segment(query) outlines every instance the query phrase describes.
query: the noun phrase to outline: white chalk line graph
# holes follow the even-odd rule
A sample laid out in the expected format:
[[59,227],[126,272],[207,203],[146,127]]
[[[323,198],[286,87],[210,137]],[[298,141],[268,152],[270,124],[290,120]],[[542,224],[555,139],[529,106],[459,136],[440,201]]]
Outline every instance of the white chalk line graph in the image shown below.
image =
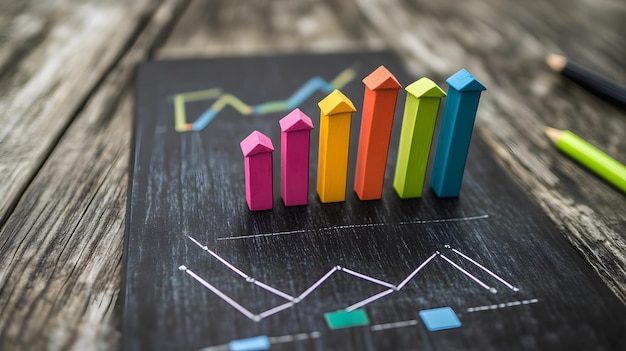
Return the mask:
[[[451,260],[440,251],[436,251],[426,259],[403,280],[397,284],[393,284],[338,265],[334,266],[325,274],[297,296],[293,296],[254,278],[245,273],[189,235],[185,236],[196,245],[246,281],[286,300],[286,302],[262,312],[255,314],[214,286],[184,265],[179,266],[179,270],[187,274],[207,289],[215,294],[232,307],[251,320],[256,322],[290,308],[302,301],[333,275],[341,272],[386,288],[380,292],[348,306],[344,310],[348,312],[361,308],[388,295],[399,291],[403,288],[421,271],[431,262],[437,258],[447,263],[483,288],[494,294],[497,293],[497,289],[489,285]],[[516,292],[520,289],[508,282],[481,264],[448,245],[444,245],[445,249],[477,267],[511,290]]]
[[396,226],[420,224],[447,223],[452,222],[459,222],[479,220],[490,218],[486,213],[482,215],[467,217],[450,218],[417,220],[405,221],[394,223],[372,223],[350,224],[317,228],[308,230],[303,229],[297,230],[272,232],[230,237],[220,237],[216,239],[219,241],[248,239],[264,237],[281,236],[285,235],[302,234],[309,232],[318,231],[322,232],[333,231],[348,229],[368,228],[386,226]]

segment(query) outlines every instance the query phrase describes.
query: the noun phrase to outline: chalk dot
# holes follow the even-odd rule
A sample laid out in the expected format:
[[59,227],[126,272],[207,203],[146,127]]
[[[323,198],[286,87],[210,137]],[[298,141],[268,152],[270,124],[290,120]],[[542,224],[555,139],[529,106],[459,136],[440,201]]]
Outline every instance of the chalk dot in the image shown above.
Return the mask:
[[497,293],[497,289],[496,289],[492,287],[489,289],[490,292],[494,294]]
[[181,265],[180,267],[179,265],[179,270],[183,271],[187,270],[187,267],[183,265]]

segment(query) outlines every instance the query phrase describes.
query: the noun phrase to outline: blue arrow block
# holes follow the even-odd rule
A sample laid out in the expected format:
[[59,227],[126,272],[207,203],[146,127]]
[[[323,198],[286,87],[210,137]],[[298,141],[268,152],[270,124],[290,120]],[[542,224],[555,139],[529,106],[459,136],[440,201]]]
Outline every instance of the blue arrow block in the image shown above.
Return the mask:
[[443,113],[436,152],[432,170],[430,184],[437,197],[458,197],[460,190],[468,151],[471,139],[476,114],[481,92],[487,89],[465,69],[462,69],[447,79],[449,87]]

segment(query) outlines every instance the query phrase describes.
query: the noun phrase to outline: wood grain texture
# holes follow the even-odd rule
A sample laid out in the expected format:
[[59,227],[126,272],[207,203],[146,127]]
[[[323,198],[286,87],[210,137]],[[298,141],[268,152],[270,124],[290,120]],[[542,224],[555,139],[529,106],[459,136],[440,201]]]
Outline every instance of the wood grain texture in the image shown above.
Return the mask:
[[184,3],[180,1],[168,1],[158,8],[134,43],[102,81],[96,93],[92,95],[28,187],[0,233],[0,349],[22,350],[45,349],[112,349],[119,340],[119,316],[114,312],[119,290],[127,180],[128,151],[130,140],[132,95],[129,83],[136,63],[147,58],[153,45],[176,16]]
[[362,22],[364,18],[360,14],[355,4],[349,1],[283,0],[272,1],[219,0],[207,2],[197,1],[192,2],[169,38],[157,53],[157,58],[181,58],[254,54],[266,54],[297,51],[318,52],[328,52],[358,50],[365,48],[380,49],[386,46],[381,37]]
[[[626,198],[557,152],[542,135],[543,124],[574,131],[620,160],[626,163],[626,122],[623,113],[548,70],[541,61],[547,52],[564,53],[577,62],[625,84],[625,42],[626,5],[620,0],[582,1],[483,1],[447,2],[391,0],[323,1],[192,1],[182,15],[175,11],[160,11],[160,17],[178,21],[172,34],[161,44],[162,31],[154,35],[140,36],[149,26],[147,22],[156,7],[157,1],[0,1],[0,174],[0,217],[4,223],[0,237],[0,346],[15,348],[85,349],[88,344],[114,349],[118,339],[103,336],[119,324],[119,314],[111,313],[109,299],[114,302],[118,292],[102,294],[90,288],[97,279],[102,286],[117,286],[119,266],[108,265],[97,275],[97,262],[106,256],[86,255],[84,273],[66,275],[67,285],[76,284],[74,296],[79,296],[80,308],[53,295],[29,293],[29,286],[21,281],[20,269],[54,270],[36,262],[51,262],[63,267],[68,261],[54,245],[24,254],[24,244],[35,247],[53,233],[71,232],[76,223],[68,210],[59,212],[60,218],[45,218],[56,206],[73,209],[86,219],[97,218],[103,221],[92,223],[92,235],[105,237],[121,213],[85,203],[79,195],[58,200],[63,185],[41,179],[55,179],[74,187],[77,178],[69,173],[89,174],[86,168],[106,169],[112,166],[82,162],[64,155],[70,149],[82,150],[97,147],[102,140],[117,140],[119,132],[129,138],[129,129],[97,128],[82,137],[73,136],[70,147],[59,148],[70,129],[81,135],[89,128],[71,126],[81,120],[97,121],[99,114],[85,113],[85,101],[99,97],[101,109],[130,118],[121,101],[127,101],[128,75],[110,84],[103,84],[106,75],[115,74],[121,55],[140,37],[163,58],[299,51],[337,51],[391,47],[401,54],[414,76],[428,75],[438,82],[462,66],[467,68],[491,88],[478,109],[477,130],[499,159],[555,222],[577,250],[624,302]],[[42,298],[57,301],[54,308],[45,309],[48,323],[30,321],[36,314],[16,313]],[[125,191],[117,197],[119,174],[112,172],[103,175],[100,192],[110,192],[116,207],[124,202]],[[81,326],[80,319],[103,323],[96,337],[90,323]],[[48,202],[31,200],[35,194],[51,194]],[[113,249],[112,261],[119,262],[119,252]],[[10,324],[20,325],[23,330],[9,329]],[[20,261],[20,265],[6,265],[11,260]],[[15,307],[17,295],[26,294]],[[116,240],[121,240],[121,232],[115,229]],[[94,174],[82,181],[95,181]],[[54,167],[44,162],[54,158]],[[48,280],[39,280],[44,288]]]
[[152,0],[103,2],[97,1],[32,1],[9,5],[9,1],[3,1],[2,26],[8,35],[7,40],[0,42],[0,122],[2,128],[0,132],[0,169],[4,178],[0,185],[0,224],[4,221],[25,188],[44,162],[65,130],[105,75],[117,64],[120,56],[144,28],[146,18],[150,17],[158,2]]

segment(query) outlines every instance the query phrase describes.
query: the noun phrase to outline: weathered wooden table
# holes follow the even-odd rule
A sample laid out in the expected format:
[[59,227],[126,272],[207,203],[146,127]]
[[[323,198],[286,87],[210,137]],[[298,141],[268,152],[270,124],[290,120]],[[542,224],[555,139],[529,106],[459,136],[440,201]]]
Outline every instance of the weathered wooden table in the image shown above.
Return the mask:
[[399,53],[412,73],[441,81],[461,67],[466,67],[490,88],[481,101],[476,130],[511,174],[562,230],[563,234],[622,301],[626,302],[626,196],[558,153],[543,135],[543,125],[572,130],[626,163],[626,113],[586,92],[576,85],[550,72],[542,60],[547,52],[559,52],[626,85],[626,3],[620,0],[582,1],[515,1],[473,0],[458,2],[379,0],[329,1],[204,1],[166,0],[111,1],[77,0],[23,1],[1,0],[0,5],[0,259],[0,349],[116,349],[119,344],[120,311],[118,307],[133,99],[132,81],[134,65],[143,60],[294,52],[321,52],[392,48]]

